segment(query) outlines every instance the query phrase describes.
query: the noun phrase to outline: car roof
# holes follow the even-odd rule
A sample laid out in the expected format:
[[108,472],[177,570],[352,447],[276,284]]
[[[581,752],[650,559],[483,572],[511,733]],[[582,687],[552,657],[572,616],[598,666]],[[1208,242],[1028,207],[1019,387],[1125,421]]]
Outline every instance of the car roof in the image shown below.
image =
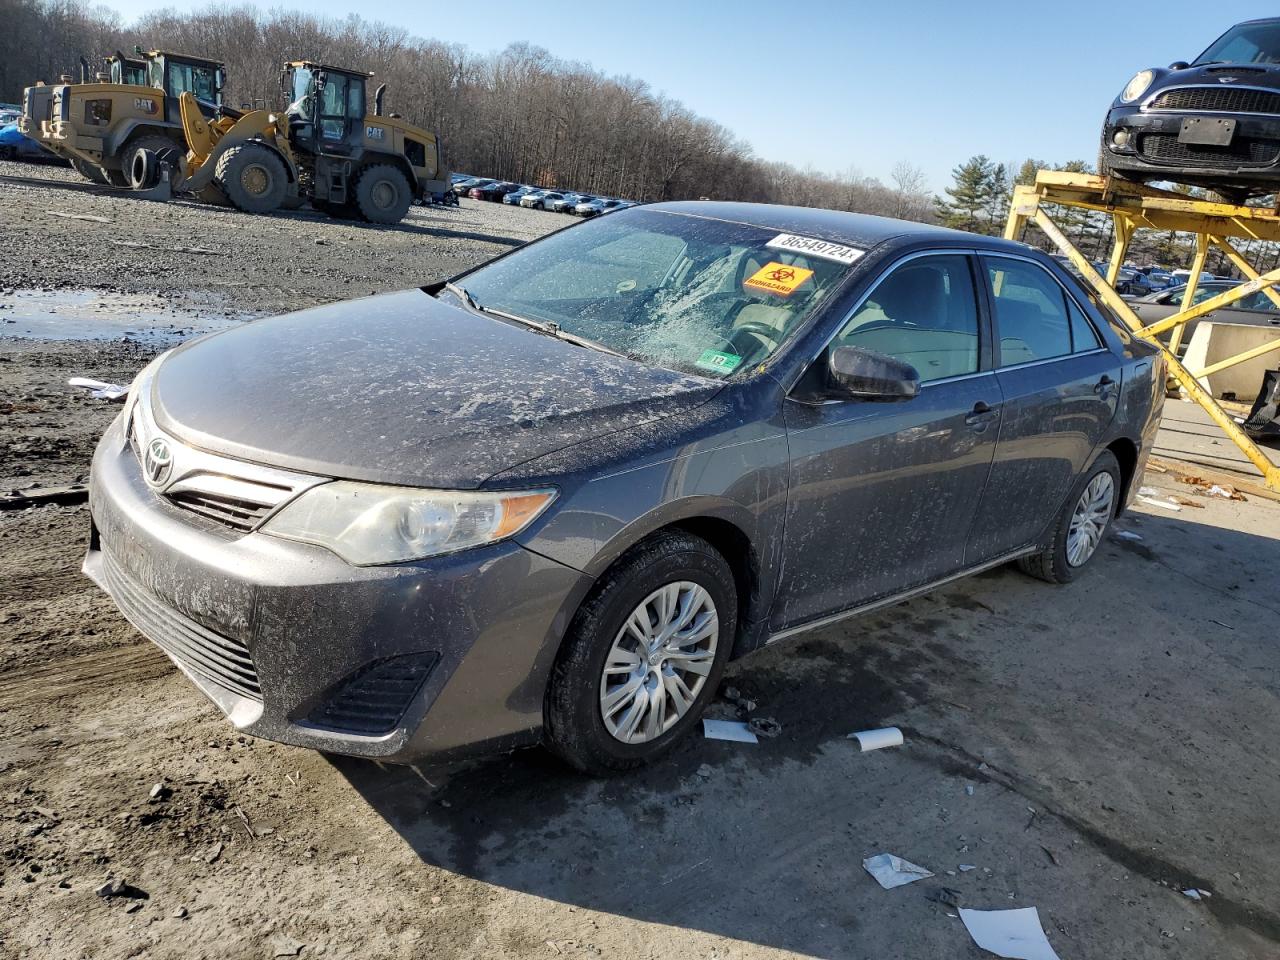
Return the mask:
[[767,204],[712,201],[678,201],[649,204],[644,209],[699,216],[806,235],[829,241],[867,249],[888,240],[971,246],[1024,253],[1029,249],[1027,245],[933,225],[863,214],[814,208]]

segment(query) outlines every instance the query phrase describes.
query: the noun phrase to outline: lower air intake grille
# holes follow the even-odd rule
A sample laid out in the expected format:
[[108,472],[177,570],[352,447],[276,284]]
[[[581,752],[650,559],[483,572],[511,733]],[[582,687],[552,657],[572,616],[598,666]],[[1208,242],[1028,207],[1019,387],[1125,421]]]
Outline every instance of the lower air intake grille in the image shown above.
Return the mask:
[[1138,151],[1147,159],[1159,162],[1174,162],[1192,165],[1233,167],[1242,166],[1264,166],[1274,164],[1280,154],[1280,141],[1255,138],[1239,138],[1229,146],[1214,146],[1188,145],[1180,142],[1176,134],[1143,134],[1138,139]]
[[411,701],[438,661],[439,655],[434,653],[408,655],[376,661],[344,681],[331,692],[325,704],[314,712],[309,719],[311,723],[327,728],[362,734],[380,734],[394,729]]
[[126,574],[108,552],[103,550],[104,575],[110,594],[129,621],[150,640],[192,672],[235,694],[261,702],[262,696],[257,673],[248,648],[239,642],[210,630],[179,613]]

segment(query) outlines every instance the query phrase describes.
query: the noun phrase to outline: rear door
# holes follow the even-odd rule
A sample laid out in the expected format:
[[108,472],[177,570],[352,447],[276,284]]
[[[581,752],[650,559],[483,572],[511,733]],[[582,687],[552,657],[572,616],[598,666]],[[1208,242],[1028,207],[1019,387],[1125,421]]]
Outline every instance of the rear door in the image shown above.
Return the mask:
[[1001,399],[981,322],[975,259],[963,252],[911,257],[889,272],[850,316],[815,364],[826,364],[828,350],[840,346],[860,347],[906,361],[918,370],[922,383],[919,395],[907,401],[885,403],[846,400],[815,402],[787,399],[785,407],[791,467],[782,571],[771,625],[775,631],[813,621],[875,599],[937,580],[963,566],[965,541],[982,493],[994,451]]
[[1049,271],[1033,260],[1010,256],[983,255],[981,274],[992,309],[998,380],[1004,401],[993,463],[966,552],[966,563],[985,562],[1037,542],[1062,504],[1078,474],[1086,467],[1115,415],[1122,373],[1121,359],[1109,349],[1080,304]]

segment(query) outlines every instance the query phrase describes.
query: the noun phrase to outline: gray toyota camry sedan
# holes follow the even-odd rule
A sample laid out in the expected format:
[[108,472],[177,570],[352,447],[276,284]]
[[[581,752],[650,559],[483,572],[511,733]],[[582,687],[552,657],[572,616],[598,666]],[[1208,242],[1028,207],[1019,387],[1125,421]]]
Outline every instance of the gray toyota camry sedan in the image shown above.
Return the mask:
[[630,768],[666,750],[694,727],[730,658],[1010,560],[1051,583],[1076,579],[1131,494],[1155,435],[1166,376],[1160,355],[1126,331],[1051,259],[1024,245],[898,221],[811,209],[699,202],[646,205],[559,231],[444,283],[265,319],[179,346],[145,368],[94,455],[91,487],[92,537],[84,569],[241,731],[296,745],[392,761],[453,757],[540,741],[577,768],[600,773]]

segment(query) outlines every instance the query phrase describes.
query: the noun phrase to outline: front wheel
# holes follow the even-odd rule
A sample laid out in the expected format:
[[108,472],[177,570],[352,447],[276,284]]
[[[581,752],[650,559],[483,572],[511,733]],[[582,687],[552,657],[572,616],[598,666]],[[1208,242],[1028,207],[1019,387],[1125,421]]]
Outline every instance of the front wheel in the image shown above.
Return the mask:
[[635,768],[669,749],[695,725],[719,683],[735,636],[737,619],[737,592],[733,575],[724,557],[700,537],[673,531],[640,544],[606,573],[575,616],[553,667],[544,705],[544,738],[548,747],[575,768],[594,775],[605,775]]
[[1018,560],[1018,565],[1024,572],[1051,583],[1068,583],[1075,579],[1095,555],[1114,517],[1121,499],[1122,479],[1118,462],[1110,451],[1103,451],[1074,486],[1055,521],[1049,541],[1036,553]]
[[282,205],[288,188],[287,175],[284,164],[274,151],[263,144],[250,141],[229,147],[217,161],[214,180],[232,205],[243,212],[264,213],[274,211]]

